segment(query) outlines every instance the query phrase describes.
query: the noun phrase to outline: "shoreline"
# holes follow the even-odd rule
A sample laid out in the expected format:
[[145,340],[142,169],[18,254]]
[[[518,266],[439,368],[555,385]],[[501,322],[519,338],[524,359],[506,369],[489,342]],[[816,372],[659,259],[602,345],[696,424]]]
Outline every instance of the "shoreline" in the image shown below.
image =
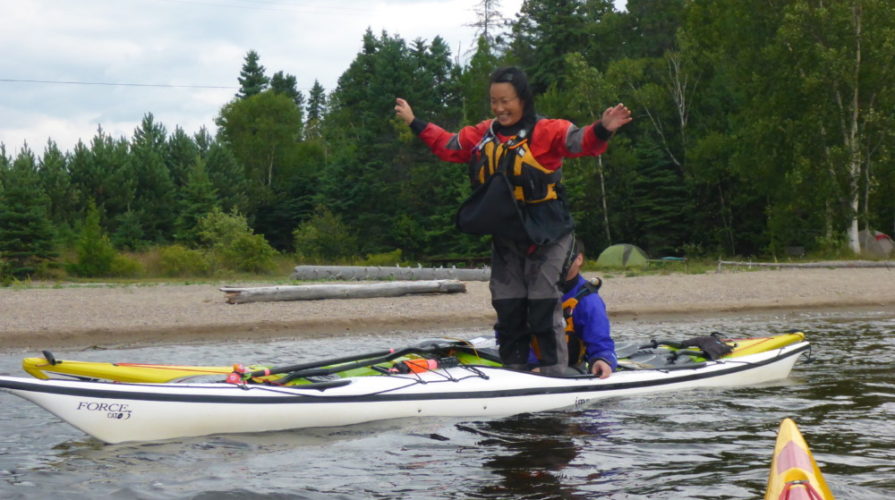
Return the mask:
[[[230,339],[254,338],[260,341],[289,338],[308,338],[337,335],[341,336],[399,330],[452,330],[464,328],[488,329],[495,321],[486,282],[466,282],[466,293],[413,295],[387,298],[346,299],[228,304],[219,284],[187,285],[166,284],[152,285],[0,289],[0,349],[88,348],[94,346],[130,346],[221,342]],[[723,271],[696,275],[676,274],[626,277],[606,275],[600,293],[606,302],[611,322],[618,324],[640,320],[676,322],[694,317],[784,313],[808,310],[858,310],[895,312],[895,271],[874,269],[813,269],[795,270]],[[588,278],[600,273],[584,272]]]

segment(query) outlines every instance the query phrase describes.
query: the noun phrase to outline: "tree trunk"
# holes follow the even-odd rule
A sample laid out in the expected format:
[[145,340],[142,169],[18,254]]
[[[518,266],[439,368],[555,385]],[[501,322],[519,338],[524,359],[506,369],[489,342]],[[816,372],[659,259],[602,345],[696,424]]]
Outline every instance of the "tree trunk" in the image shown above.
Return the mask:
[[851,111],[848,136],[845,141],[850,152],[849,165],[850,195],[851,219],[848,231],[849,246],[855,254],[860,254],[861,248],[859,237],[859,219],[860,209],[859,204],[860,196],[861,164],[861,151],[858,134],[860,113],[860,92],[861,42],[861,8],[857,4],[853,9],[856,37],[854,71],[854,86],[852,94]]
[[231,304],[266,301],[315,300],[337,298],[355,298],[396,297],[410,294],[433,293],[465,293],[466,289],[462,282],[454,280],[440,280],[438,281],[422,281],[363,284],[324,284],[308,285],[242,288],[234,287],[224,287],[219,290],[225,293],[227,302]]
[[297,280],[389,280],[395,279],[406,280],[425,280],[452,279],[466,281],[488,281],[490,277],[490,269],[425,268],[421,267],[413,268],[409,267],[341,266],[296,266],[290,279]]
[[608,208],[607,195],[605,187],[605,179],[603,165],[602,156],[598,156],[597,159],[599,179],[600,179],[601,197],[603,212],[603,222],[606,235],[607,244],[611,245],[612,243],[608,213]]

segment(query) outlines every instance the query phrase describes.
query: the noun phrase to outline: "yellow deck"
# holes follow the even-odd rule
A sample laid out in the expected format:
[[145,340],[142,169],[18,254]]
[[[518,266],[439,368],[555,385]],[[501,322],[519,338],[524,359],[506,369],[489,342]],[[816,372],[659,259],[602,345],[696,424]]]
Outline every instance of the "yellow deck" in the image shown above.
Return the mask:
[[781,423],[777,438],[769,476],[765,500],[781,500],[785,499],[796,500],[832,500],[834,496],[828,487],[814,458],[807,444],[793,420],[786,418]]

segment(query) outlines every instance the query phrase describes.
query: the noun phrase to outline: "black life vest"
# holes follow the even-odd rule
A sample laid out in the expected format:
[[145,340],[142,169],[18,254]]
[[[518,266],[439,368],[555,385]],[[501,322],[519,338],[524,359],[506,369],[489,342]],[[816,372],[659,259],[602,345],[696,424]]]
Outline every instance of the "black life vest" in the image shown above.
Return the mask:
[[502,144],[493,130],[493,125],[475,148],[469,166],[469,176],[474,191],[458,210],[456,222],[460,230],[471,234],[503,236],[516,241],[545,245],[555,242],[573,230],[574,223],[564,201],[561,183],[561,168],[554,171],[542,166],[530,151],[529,141],[537,121],[529,128],[525,128]]

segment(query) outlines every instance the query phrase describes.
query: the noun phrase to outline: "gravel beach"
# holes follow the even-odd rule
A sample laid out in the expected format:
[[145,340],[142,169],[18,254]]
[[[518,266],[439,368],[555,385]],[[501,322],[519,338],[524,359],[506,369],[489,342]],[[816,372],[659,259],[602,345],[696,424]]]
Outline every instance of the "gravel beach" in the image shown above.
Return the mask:
[[[108,346],[191,343],[251,337],[266,339],[305,336],[344,335],[392,330],[486,328],[495,321],[486,282],[466,282],[466,293],[416,295],[387,298],[345,299],[228,304],[221,286],[265,286],[261,283],[179,284],[124,286],[78,285],[54,285],[0,289],[0,349]],[[601,291],[614,324],[648,317],[659,321],[685,315],[733,314],[760,311],[794,311],[808,309],[865,308],[895,312],[895,268],[845,268],[711,272],[704,274],[676,274],[627,277],[606,276]],[[600,274],[584,273],[589,278]]]

